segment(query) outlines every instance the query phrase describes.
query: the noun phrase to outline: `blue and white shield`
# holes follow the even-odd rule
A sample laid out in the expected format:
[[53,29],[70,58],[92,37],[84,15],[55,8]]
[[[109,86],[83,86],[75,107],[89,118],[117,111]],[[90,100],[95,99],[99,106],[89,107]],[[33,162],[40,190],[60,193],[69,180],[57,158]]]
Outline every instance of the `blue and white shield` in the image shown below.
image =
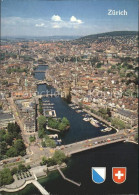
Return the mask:
[[98,183],[96,184],[100,184],[104,182],[106,178],[106,167],[92,167],[92,178],[93,182]]

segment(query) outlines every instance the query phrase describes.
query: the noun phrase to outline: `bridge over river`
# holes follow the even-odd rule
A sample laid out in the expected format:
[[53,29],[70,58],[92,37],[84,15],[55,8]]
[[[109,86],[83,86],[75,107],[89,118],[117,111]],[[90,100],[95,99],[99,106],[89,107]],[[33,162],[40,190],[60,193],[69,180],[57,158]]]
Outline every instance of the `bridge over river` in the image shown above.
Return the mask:
[[125,141],[127,138],[127,137],[124,132],[125,131],[121,131],[119,132],[114,134],[98,137],[97,137],[90,139],[85,140],[73,143],[74,144],[62,145],[60,148],[67,156],[70,155],[80,152],[91,149],[98,147],[103,146],[114,143]]
[[34,73],[45,73],[47,71],[45,70],[35,70]]

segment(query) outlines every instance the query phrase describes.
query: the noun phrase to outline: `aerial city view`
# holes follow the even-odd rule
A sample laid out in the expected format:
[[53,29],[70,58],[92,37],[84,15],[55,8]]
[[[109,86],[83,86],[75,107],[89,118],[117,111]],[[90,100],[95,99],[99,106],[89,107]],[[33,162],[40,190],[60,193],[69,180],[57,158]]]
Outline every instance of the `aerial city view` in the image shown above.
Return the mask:
[[138,194],[138,64],[139,58],[138,43],[138,0],[33,0],[1,0],[1,41],[0,64],[0,195],[89,195]]

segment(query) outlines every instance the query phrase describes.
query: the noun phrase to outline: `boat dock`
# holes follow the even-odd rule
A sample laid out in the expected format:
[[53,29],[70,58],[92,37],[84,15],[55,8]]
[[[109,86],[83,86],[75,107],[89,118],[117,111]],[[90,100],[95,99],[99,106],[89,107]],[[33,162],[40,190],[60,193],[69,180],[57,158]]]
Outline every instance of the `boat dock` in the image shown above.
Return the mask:
[[78,183],[70,179],[66,178],[60,168],[58,167],[57,169],[63,178],[63,179],[68,181],[69,182],[74,184],[80,187],[81,185],[81,183]]

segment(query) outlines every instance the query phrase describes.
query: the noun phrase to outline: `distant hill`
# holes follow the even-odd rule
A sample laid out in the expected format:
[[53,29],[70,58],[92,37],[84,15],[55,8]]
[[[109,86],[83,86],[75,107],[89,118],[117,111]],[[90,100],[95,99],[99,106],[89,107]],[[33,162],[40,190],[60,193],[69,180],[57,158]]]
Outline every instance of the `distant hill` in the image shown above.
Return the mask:
[[111,37],[116,36],[134,36],[138,35],[138,31],[112,31],[114,32],[109,32],[97,34],[85,36],[75,40],[78,41],[89,41],[102,37],[106,37],[113,36]]
[[1,37],[1,39],[7,41],[7,40],[16,41],[61,41],[74,40],[79,38],[79,36],[44,36],[40,37],[42,36],[38,37],[28,36],[16,37],[5,36]]

